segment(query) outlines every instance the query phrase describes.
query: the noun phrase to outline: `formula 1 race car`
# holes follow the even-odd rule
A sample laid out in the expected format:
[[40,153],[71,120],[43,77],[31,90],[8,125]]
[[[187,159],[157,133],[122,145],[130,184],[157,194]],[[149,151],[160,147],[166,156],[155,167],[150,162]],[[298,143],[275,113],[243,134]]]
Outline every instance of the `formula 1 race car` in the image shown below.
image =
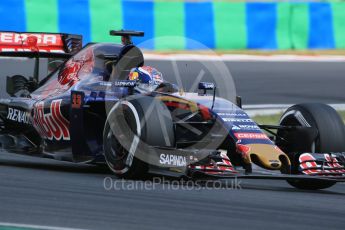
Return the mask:
[[[233,102],[216,96],[216,85],[211,82],[199,82],[198,92],[185,92],[174,84],[164,81],[160,82],[153,88],[144,88],[136,78],[139,74],[131,72],[133,68],[141,68],[144,64],[144,58],[141,50],[132,43],[131,36],[144,36],[142,31],[110,31],[111,35],[122,36],[122,44],[102,43],[89,44],[82,48],[82,36],[64,34],[1,32],[0,56],[24,57],[34,59],[34,73],[32,77],[17,75],[7,77],[6,88],[10,98],[0,100],[0,142],[3,149],[12,152],[75,162],[94,163],[106,163],[112,172],[123,178],[139,178],[148,173],[180,177],[211,179],[230,178],[275,179],[286,180],[295,187],[305,189],[323,189],[345,180],[345,132],[343,122],[334,109],[324,104],[304,104],[292,106],[283,115],[279,125],[257,125],[241,108],[241,101]],[[40,66],[45,58],[48,58],[49,75],[40,80]],[[152,79],[145,83],[150,84]]]

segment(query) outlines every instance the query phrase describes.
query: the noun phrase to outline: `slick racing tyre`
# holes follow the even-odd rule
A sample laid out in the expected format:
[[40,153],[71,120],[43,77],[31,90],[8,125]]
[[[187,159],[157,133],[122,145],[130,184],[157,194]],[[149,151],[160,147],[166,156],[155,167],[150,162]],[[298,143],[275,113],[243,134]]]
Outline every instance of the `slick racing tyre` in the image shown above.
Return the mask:
[[[345,152],[345,131],[344,124],[341,118],[337,112],[331,107],[327,105],[318,103],[307,103],[305,104],[301,104],[295,105],[287,109],[280,119],[280,125],[287,126],[291,126],[314,127],[318,132],[316,139],[311,143],[311,146],[307,146],[305,151],[312,152],[320,153],[339,152]],[[299,141],[303,144],[304,140],[302,139]]]
[[[306,152],[317,153],[345,152],[345,130],[343,121],[337,112],[331,107],[327,105],[318,103],[307,103],[303,104],[297,104],[287,109],[280,119],[280,125],[287,126],[292,126],[313,127],[317,130],[316,137],[310,139],[307,135],[302,138],[296,139],[283,148],[284,151],[288,153],[294,151],[297,146],[304,146],[302,150]],[[332,181],[310,181],[288,180],[288,183],[293,186],[300,189],[324,189],[330,187],[336,183]],[[278,132],[278,136],[285,136],[281,133],[285,131],[279,130]],[[306,143],[307,138],[311,140],[309,143]]]
[[302,180],[294,179],[296,180],[287,180],[287,184],[288,183],[292,186],[299,189],[310,190],[314,190],[325,189],[330,187],[334,185],[337,182],[330,181],[326,181]]
[[119,177],[129,179],[139,179],[145,177],[148,171],[149,165],[148,155],[151,151],[149,146],[157,146],[170,147],[174,146],[174,128],[170,112],[166,106],[159,100],[153,97],[140,95],[136,95],[116,103],[109,113],[105,126],[103,135],[104,147],[104,154],[106,162],[110,169]]

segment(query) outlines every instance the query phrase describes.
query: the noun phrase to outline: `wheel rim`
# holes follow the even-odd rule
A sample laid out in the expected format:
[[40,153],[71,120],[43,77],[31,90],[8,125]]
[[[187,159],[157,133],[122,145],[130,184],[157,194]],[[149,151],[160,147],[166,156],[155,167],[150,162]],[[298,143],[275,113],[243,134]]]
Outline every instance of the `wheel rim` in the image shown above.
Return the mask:
[[[301,112],[296,110],[292,110],[287,113],[281,118],[280,124],[284,125],[297,126],[307,127],[311,127],[311,126]],[[310,152],[312,153],[315,153],[316,149],[316,141],[315,141],[311,144],[310,148]]]
[[109,128],[107,135],[106,142],[106,152],[105,156],[108,165],[110,166],[111,170],[118,174],[122,174],[128,171],[128,166],[126,165],[126,161],[128,154],[128,153],[120,144],[116,139],[111,129]]
[[[105,158],[109,167],[110,167],[113,172],[120,175],[126,173],[130,169],[133,160],[129,161],[130,155],[129,148],[124,148],[121,141],[127,140],[131,140],[137,138],[132,134],[137,135],[137,122],[133,123],[136,126],[131,126],[131,119],[135,119],[134,115],[132,114],[127,102],[122,102],[119,107],[114,107],[119,110],[115,110],[114,115],[112,121],[114,122],[110,128],[110,123],[107,123],[107,127],[105,149]],[[120,135],[120,141],[118,140],[119,136],[115,136],[114,132]],[[117,127],[118,129],[113,130],[111,127]],[[120,111],[118,114],[116,111]]]

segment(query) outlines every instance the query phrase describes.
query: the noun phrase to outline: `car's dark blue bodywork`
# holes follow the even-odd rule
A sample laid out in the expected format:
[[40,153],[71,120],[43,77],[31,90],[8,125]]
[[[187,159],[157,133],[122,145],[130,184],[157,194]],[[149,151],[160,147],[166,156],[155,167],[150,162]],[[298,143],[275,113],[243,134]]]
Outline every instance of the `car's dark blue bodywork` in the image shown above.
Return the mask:
[[[237,105],[222,98],[207,94],[207,90],[215,90],[215,85],[211,83],[199,83],[200,93],[186,93],[173,84],[164,81],[155,91],[146,92],[136,89],[136,83],[127,80],[129,71],[133,68],[144,65],[144,58],[141,50],[132,44],[126,32],[118,32],[122,37],[123,44],[113,44],[107,43],[89,44],[83,48],[65,56],[65,61],[45,78],[40,81],[27,82],[20,76],[10,78],[10,94],[15,97],[0,100],[0,112],[1,130],[0,141],[2,148],[15,152],[77,162],[93,163],[106,162],[112,171],[121,176],[131,176],[148,170],[190,176],[196,173],[211,176],[266,178],[270,177],[278,179],[296,178],[290,174],[307,174],[298,167],[304,163],[299,157],[303,153],[284,153],[279,147],[284,148],[286,143],[279,145],[275,138],[270,137],[263,131],[272,128],[288,132],[290,136],[298,136],[302,131],[311,138],[305,141],[307,146],[316,138],[317,132],[311,127],[301,129],[285,126],[259,126]],[[29,57],[52,56],[56,55],[34,51],[24,53]],[[341,162],[342,154],[330,155],[331,160],[335,159]],[[343,177],[341,169],[335,168],[339,181]],[[299,180],[310,180],[310,176],[298,176]],[[261,170],[253,169],[252,165],[260,166]],[[322,156],[321,158],[328,162],[328,158]],[[332,178],[324,178],[334,183]],[[128,147],[124,147],[128,141]]]

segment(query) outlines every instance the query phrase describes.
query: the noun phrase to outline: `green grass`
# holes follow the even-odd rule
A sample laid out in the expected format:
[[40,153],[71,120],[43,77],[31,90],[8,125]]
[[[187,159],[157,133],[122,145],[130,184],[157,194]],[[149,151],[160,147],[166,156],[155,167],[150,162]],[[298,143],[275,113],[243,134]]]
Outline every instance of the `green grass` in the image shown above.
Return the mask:
[[283,113],[277,113],[279,114],[265,115],[257,115],[251,118],[253,119],[253,120],[259,124],[273,125],[277,125],[282,114]]
[[[283,113],[276,113],[278,114],[266,115],[259,115],[252,117],[253,120],[259,124],[264,124],[269,125],[267,124],[273,125],[277,125],[282,114]],[[338,111],[338,112],[342,118],[345,123],[345,111]]]

